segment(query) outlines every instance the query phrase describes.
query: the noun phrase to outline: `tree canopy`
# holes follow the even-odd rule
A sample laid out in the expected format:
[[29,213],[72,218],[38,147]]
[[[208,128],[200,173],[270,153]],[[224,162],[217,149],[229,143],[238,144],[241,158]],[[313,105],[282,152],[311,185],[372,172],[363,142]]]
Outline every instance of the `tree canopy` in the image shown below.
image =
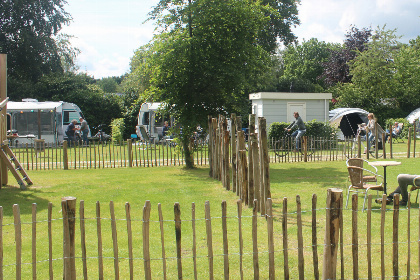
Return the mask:
[[[290,25],[298,23],[295,12],[297,1],[267,1],[268,6],[259,1],[241,0],[211,1],[212,0],[187,1],[161,0],[150,14],[163,31],[146,46],[139,49],[132,60],[132,67],[129,79],[133,81],[147,81],[141,89],[145,97],[157,101],[165,101],[169,106],[173,115],[177,118],[178,124],[182,129],[181,139],[186,153],[190,152],[188,146],[189,138],[198,125],[207,126],[207,115],[217,115],[218,113],[233,112],[240,107],[247,99],[245,94],[257,84],[263,73],[269,69],[271,58],[276,46],[275,42],[280,34],[288,41],[295,39],[290,30]],[[190,155],[186,154],[187,162]]]

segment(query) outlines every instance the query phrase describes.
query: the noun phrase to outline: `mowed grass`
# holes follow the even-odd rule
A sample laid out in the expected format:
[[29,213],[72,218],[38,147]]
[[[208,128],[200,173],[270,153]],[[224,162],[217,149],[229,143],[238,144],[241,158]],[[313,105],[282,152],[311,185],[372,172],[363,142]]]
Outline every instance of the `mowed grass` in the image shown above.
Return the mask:
[[[169,280],[177,277],[176,245],[174,219],[174,203],[179,202],[181,210],[182,228],[182,255],[183,275],[185,279],[193,279],[192,236],[192,203],[195,203],[198,279],[208,278],[209,270],[205,213],[205,202],[209,201],[211,208],[215,279],[223,279],[223,245],[221,201],[227,201],[227,220],[229,247],[230,277],[237,280],[240,276],[239,235],[237,213],[237,195],[223,189],[221,182],[208,177],[209,168],[186,170],[181,167],[134,168],[34,171],[28,173],[35,185],[24,191],[19,190],[13,177],[9,174],[9,184],[0,191],[0,204],[3,208],[4,275],[6,279],[14,278],[16,268],[12,204],[19,204],[21,213],[23,236],[23,279],[30,279],[32,266],[31,251],[31,203],[37,204],[37,274],[39,279],[48,278],[48,238],[47,211],[49,201],[53,204],[53,220],[52,225],[54,269],[55,279],[62,274],[62,229],[61,198],[69,196],[77,197],[77,219],[79,215],[79,203],[83,199],[86,226],[88,274],[90,278],[98,278],[98,268],[96,202],[100,201],[102,230],[105,279],[115,278],[109,202],[113,200],[118,232],[119,273],[121,280],[129,277],[128,242],[126,215],[126,202],[130,203],[133,235],[134,273],[137,278],[144,278],[142,222],[144,204],[147,199],[151,202],[150,245],[152,275],[154,279],[163,279],[161,235],[158,212],[158,203],[162,207],[167,272]],[[317,195],[317,224],[318,244],[323,244],[324,239],[326,194],[328,188],[342,188],[345,200],[348,183],[345,161],[328,162],[271,164],[270,169],[271,192],[273,202],[276,278],[283,279],[283,249],[282,216],[284,197],[287,199],[290,278],[298,279],[296,194],[300,196],[302,205],[305,269],[305,279],[313,279],[311,212],[312,194]],[[253,279],[252,256],[252,210],[243,204],[242,232],[244,243],[243,268],[245,279]],[[265,217],[258,217],[258,236],[260,279],[268,279],[267,226]],[[352,278],[352,212],[344,210],[344,255],[346,278]],[[420,165],[419,159],[398,159],[403,165],[387,168],[388,193],[396,188],[396,176],[400,173],[418,173]],[[380,277],[380,216],[379,205],[373,203],[374,210],[372,216],[374,276]],[[358,212],[359,268],[361,278],[367,278],[366,246],[366,213]],[[400,275],[406,275],[407,241],[407,210],[400,208]],[[414,241],[418,235],[418,204],[413,204],[411,222],[411,275],[417,274],[418,247]],[[386,271],[388,276],[392,275],[392,210],[386,213]],[[82,266],[80,240],[80,220],[76,219],[76,253],[77,279],[82,278]],[[318,245],[319,270],[322,272],[323,245]],[[364,198],[359,195],[359,210]],[[384,174],[381,167],[379,173]]]

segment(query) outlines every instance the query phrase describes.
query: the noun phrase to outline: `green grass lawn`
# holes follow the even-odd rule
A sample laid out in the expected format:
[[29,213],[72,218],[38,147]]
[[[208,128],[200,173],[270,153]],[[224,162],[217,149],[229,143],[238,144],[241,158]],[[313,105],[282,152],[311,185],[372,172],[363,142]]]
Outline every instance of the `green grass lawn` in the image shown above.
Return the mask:
[[[48,277],[47,211],[49,202],[53,203],[53,254],[55,279],[62,274],[62,242],[61,197],[76,196],[78,204],[83,199],[85,207],[88,265],[89,278],[98,278],[97,266],[96,201],[101,203],[105,279],[113,278],[114,267],[110,219],[109,202],[114,201],[117,222],[121,280],[128,277],[128,254],[125,203],[130,202],[133,233],[135,276],[143,279],[142,219],[143,207],[146,200],[150,200],[152,207],[150,228],[151,238],[152,275],[154,279],[162,279],[161,245],[158,212],[158,204],[161,203],[164,222],[168,279],[174,279],[177,275],[174,218],[174,203],[179,202],[181,207],[183,270],[185,279],[193,278],[191,207],[194,201],[196,207],[197,247],[197,262],[199,279],[208,278],[208,265],[206,240],[206,222],[204,218],[204,203],[209,200],[211,208],[214,253],[215,279],[223,279],[223,260],[221,202],[227,200],[230,273],[232,279],[239,279],[239,250],[236,194],[223,189],[221,182],[208,178],[209,169],[204,167],[191,170],[175,167],[145,168],[133,168],[33,171],[27,172],[35,184],[24,192],[19,189],[13,177],[9,174],[9,185],[1,189],[0,204],[3,208],[4,279],[15,278],[15,255],[12,204],[19,204],[21,213],[23,234],[23,278],[28,279],[31,274],[31,209],[32,202],[37,204],[37,267],[39,280]],[[328,188],[342,188],[345,200],[348,183],[345,161],[271,164],[270,176],[274,213],[276,279],[283,279],[282,213],[284,197],[288,200],[289,263],[291,280],[298,278],[297,257],[296,195],[300,195],[302,207],[305,267],[305,279],[313,279],[311,237],[311,202],[313,193],[318,196],[317,224],[318,244],[323,244],[325,221],[325,202]],[[243,216],[242,221],[244,245],[243,264],[245,279],[252,279],[252,253],[251,230],[252,210],[243,204]],[[268,263],[266,222],[263,216],[258,220],[260,279],[268,279]],[[403,165],[387,168],[388,191],[394,190],[397,185],[396,178],[399,173],[418,173],[420,163],[418,159],[398,159]],[[379,205],[373,204],[375,210],[372,214],[374,277],[380,277],[380,216]],[[351,210],[344,210],[344,251],[346,278],[352,278],[352,267]],[[367,278],[366,249],[366,212],[358,213],[359,225],[359,269],[361,278]],[[400,275],[406,275],[407,237],[407,210],[400,208]],[[386,219],[386,276],[392,276],[392,211],[388,211]],[[411,217],[412,242],[418,240],[418,204],[412,204]],[[411,255],[411,275],[417,274],[418,243],[410,243]],[[76,221],[76,256],[81,257],[79,221]],[[79,257],[75,262],[78,269],[78,279],[82,278],[82,261]],[[319,268],[322,273],[322,261],[323,245],[318,246]],[[364,198],[359,195],[359,210]],[[381,167],[379,173],[384,173]]]

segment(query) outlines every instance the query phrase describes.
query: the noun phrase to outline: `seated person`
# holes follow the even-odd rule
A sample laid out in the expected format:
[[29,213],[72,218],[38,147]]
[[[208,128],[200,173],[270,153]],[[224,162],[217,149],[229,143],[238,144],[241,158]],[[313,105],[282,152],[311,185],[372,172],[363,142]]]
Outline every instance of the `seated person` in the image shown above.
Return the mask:
[[[420,176],[420,175],[400,174],[397,176],[398,186],[395,191],[389,194],[387,198],[387,204],[392,204],[394,194],[401,194],[402,198],[399,204],[401,206],[406,206],[408,201],[408,190],[407,190],[409,185],[414,185],[413,179],[419,176]],[[416,181],[416,185],[420,187],[420,179]]]
[[[401,131],[401,129],[398,122],[395,122],[393,127],[392,128],[392,137],[395,138],[398,136]],[[386,140],[390,141],[389,136],[390,131],[387,128],[387,133]]]

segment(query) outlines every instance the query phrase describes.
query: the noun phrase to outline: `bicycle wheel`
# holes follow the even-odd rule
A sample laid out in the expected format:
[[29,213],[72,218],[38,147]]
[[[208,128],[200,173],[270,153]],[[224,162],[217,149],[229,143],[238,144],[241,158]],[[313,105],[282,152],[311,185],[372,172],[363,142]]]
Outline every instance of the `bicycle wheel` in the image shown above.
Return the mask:
[[283,157],[287,155],[289,153],[290,149],[290,143],[289,138],[284,138],[274,142],[274,151],[276,156],[279,157]]
[[[311,138],[307,140],[308,142],[306,146],[306,152],[307,156],[311,156],[315,152],[316,146],[315,140],[311,137]],[[304,149],[300,149],[301,154],[304,155]]]

